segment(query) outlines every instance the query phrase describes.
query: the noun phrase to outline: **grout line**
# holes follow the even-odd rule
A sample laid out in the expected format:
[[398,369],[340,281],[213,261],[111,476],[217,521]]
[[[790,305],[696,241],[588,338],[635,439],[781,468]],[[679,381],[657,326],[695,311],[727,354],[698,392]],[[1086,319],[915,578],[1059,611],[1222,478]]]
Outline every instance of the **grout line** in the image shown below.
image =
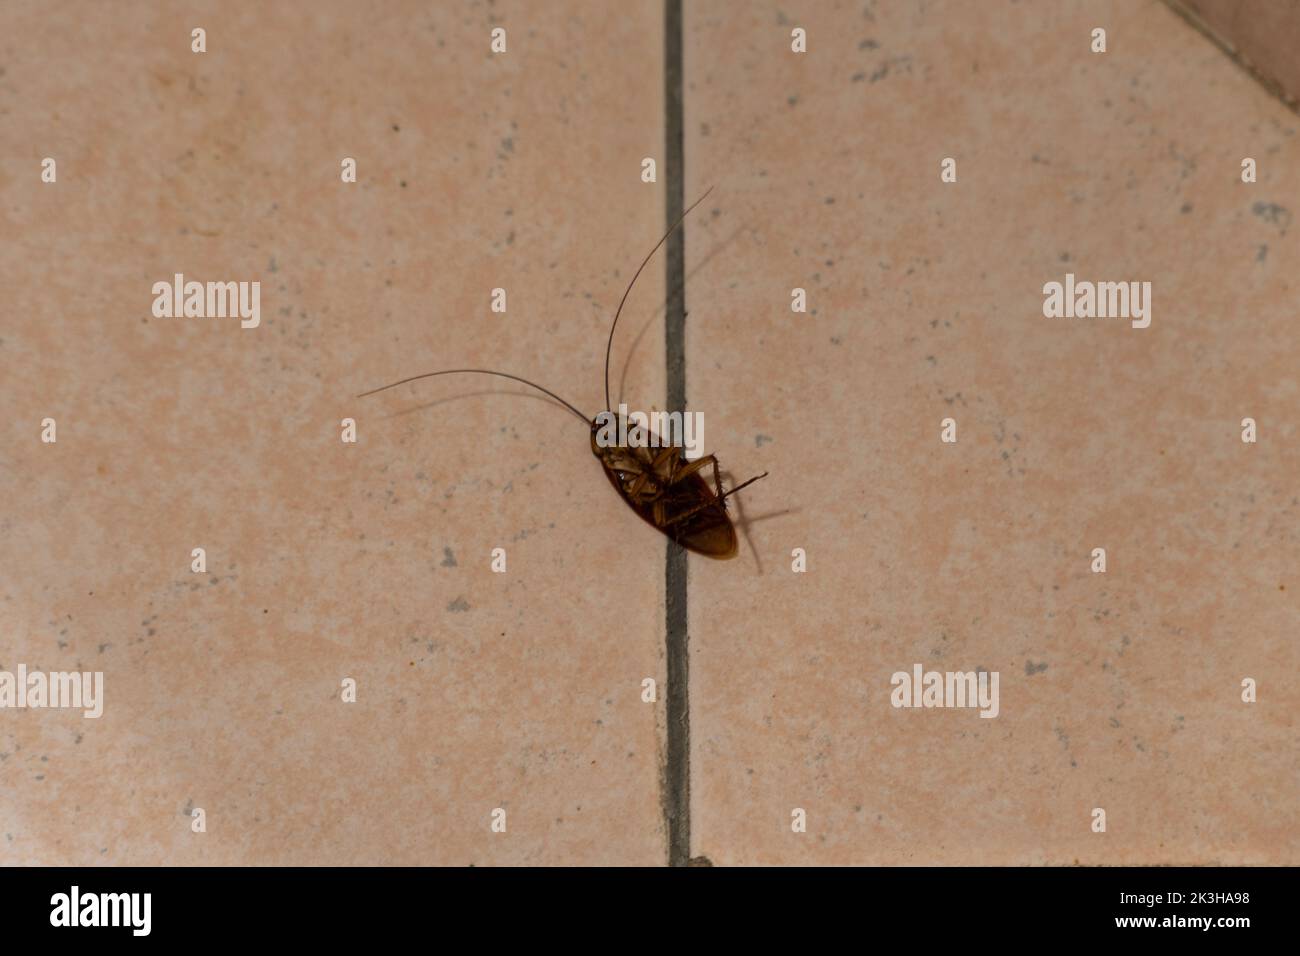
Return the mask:
[[1234,43],[1208,24],[1196,11],[1180,0],[1162,0],[1168,8],[1217,47],[1236,65],[1291,111],[1300,114],[1300,105],[1295,94],[1300,91],[1289,91],[1280,82],[1257,67]]
[[[689,678],[687,592],[687,551],[669,538],[666,551],[665,584],[667,682],[666,697],[666,755],[663,785],[663,798],[669,866],[686,866],[690,859],[690,773]],[[682,0],[664,0],[664,67],[665,153],[663,162],[666,223],[676,223],[684,208]],[[684,257],[685,225],[670,234],[666,248],[666,299],[665,324],[667,403],[668,411],[684,411],[686,406]]]

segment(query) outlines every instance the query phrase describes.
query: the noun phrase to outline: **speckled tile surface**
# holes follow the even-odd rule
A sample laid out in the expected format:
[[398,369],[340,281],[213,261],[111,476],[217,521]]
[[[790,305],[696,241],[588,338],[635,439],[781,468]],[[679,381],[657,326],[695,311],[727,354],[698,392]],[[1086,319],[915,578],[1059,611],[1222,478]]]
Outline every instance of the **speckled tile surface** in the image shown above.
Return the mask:
[[[761,567],[691,563],[693,850],[721,864],[1298,863],[1296,687],[1300,344],[1296,336],[1300,122],[1160,3],[687,5],[687,196],[717,182],[710,215],[688,237],[689,400],[709,417],[711,441],[738,479],[770,469],[744,501]],[[1070,273],[1091,281],[1151,281],[1152,323],[1043,317],[1043,286]],[[891,707],[892,673],[924,669],[1000,672],[1000,713]],[[1090,30],[1108,29],[1108,53],[1090,53]],[[1244,156],[1259,161],[1258,183],[1240,182]],[[1259,442],[1242,444],[1240,421],[1257,419]],[[1092,548],[1107,548],[1107,573],[1090,572]],[[809,313],[791,313],[794,287],[807,289]],[[1258,702],[1241,702],[1242,678],[1258,680]],[[807,54],[790,52],[793,28],[807,30]],[[941,420],[956,420],[957,443],[940,443]],[[792,548],[806,549],[808,572],[792,574]],[[943,158],[956,159],[957,182],[940,182]],[[1092,832],[1093,808],[1106,810],[1106,833]],[[793,809],[806,811],[807,832],[792,832]]]
[[[358,392],[440,367],[492,367],[533,378],[591,414],[600,409],[604,335],[627,280],[662,231],[671,168],[642,183],[643,158],[665,158],[664,6],[564,0],[550,4],[167,3],[127,18],[99,4],[7,2],[0,13],[0,306],[0,668],[104,673],[104,716],[52,709],[0,709],[0,864],[661,864],[666,861],[665,542],[611,493],[579,424],[563,409],[507,381],[435,378],[359,399]],[[1295,334],[1300,121],[1161,3],[708,3],[685,4],[685,201],[716,189],[686,224],[687,395],[732,482],[771,472],[739,498],[746,534],[736,561],[689,560],[691,853],[719,864],[1300,863],[1297,695],[1300,343]],[[652,408],[666,395],[663,259],[654,260],[632,295],[614,356],[615,396]],[[199,281],[261,281],[261,320],[155,317],[153,284],[179,273]],[[1150,281],[1151,323],[1043,317],[1045,282]],[[999,674],[998,712],[891,707],[891,676],[914,669]],[[1108,52],[1089,52],[1093,28],[1107,29]],[[193,27],[207,29],[207,53],[190,52]],[[57,183],[41,183],[42,158],[57,159]],[[1258,182],[1241,182],[1242,158],[1257,160]],[[357,160],[357,183],[340,181],[343,158]],[[658,702],[642,702],[643,679],[659,681]]]
[[[643,3],[611,20],[597,3],[562,3],[540,18],[521,4],[222,3],[146,6],[120,17],[103,4],[6,3],[0,13],[0,252],[3,449],[0,453],[0,668],[102,670],[105,712],[98,721],[60,710],[0,711],[0,862],[41,864],[662,863],[657,708],[640,701],[643,677],[662,678],[662,544],[614,500],[576,420],[510,382],[441,379],[358,400],[357,392],[438,367],[479,364],[532,377],[595,413],[606,326],[632,268],[663,229],[663,187],[640,182],[640,162],[663,144],[661,7]],[[242,330],[237,319],[153,318],[151,285],[178,272],[200,281],[261,281],[261,326]],[[662,332],[623,342],[628,394],[662,393]],[[655,321],[663,296],[662,269],[644,276],[626,314],[633,331]],[[652,547],[627,550],[598,528],[621,520]],[[507,54],[491,55],[490,29],[507,27]],[[39,181],[42,157],[57,158],[57,183]],[[207,28],[207,53],[190,52],[192,27]],[[207,574],[190,572],[193,547],[207,548]],[[341,182],[342,158],[357,159],[358,182]],[[57,420],[57,444],[39,442],[45,417]],[[359,442],[342,443],[340,421],[355,418]],[[490,552],[505,548],[507,573],[491,573]],[[573,36],[600,35],[603,45],[577,52]],[[341,702],[342,678],[357,680],[357,702]],[[507,289],[506,314],[489,309],[495,287]],[[205,810],[207,833],[191,833],[192,809]],[[491,832],[494,809],[506,810],[506,833]]]

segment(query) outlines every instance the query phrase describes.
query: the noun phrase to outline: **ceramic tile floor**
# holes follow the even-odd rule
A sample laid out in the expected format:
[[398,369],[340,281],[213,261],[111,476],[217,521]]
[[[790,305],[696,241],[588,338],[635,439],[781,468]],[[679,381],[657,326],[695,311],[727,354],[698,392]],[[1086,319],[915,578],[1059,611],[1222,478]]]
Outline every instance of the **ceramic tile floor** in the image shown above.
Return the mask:
[[[1296,671],[1300,367],[1295,312],[1300,246],[1290,222],[1300,184],[1300,122],[1161,4],[857,4],[688,6],[688,194],[717,181],[716,212],[688,236],[691,389],[736,474],[772,471],[747,500],[761,571],[691,564],[694,849],[719,863],[1297,863]],[[1044,318],[1042,286],[1069,273],[1083,279],[1152,281],[1152,322]],[[920,663],[930,670],[1000,672],[1000,714],[893,708],[890,676]],[[1252,446],[1239,440],[1246,415],[1271,434]],[[1259,158],[1259,182],[1240,182],[1241,156]],[[1108,53],[1089,53],[1092,27],[1108,28]],[[793,26],[807,29],[808,54],[788,53]],[[791,288],[807,288],[809,313],[791,314]],[[1107,573],[1090,572],[1092,548],[1107,548]],[[791,574],[791,549],[806,549],[808,573]],[[1239,699],[1247,675],[1262,689],[1255,705]],[[942,158],[956,158],[957,183],[940,182]],[[957,444],[940,443],[941,420],[956,420]],[[1093,808],[1107,811],[1106,833],[1091,832]],[[806,811],[807,832],[792,833],[792,809]]]
[[[663,864],[665,545],[611,494],[573,417],[507,382],[435,379],[357,400],[364,389],[451,364],[500,368],[538,379],[590,414],[600,407],[603,334],[631,272],[661,233],[672,169],[643,184],[642,158],[664,156],[662,4],[483,4],[171,3],[128,18],[97,4],[10,2],[0,8],[0,408],[0,669],[103,671],[104,717],[89,721],[67,710],[0,710],[0,861],[11,864]],[[716,187],[686,228],[687,397],[706,416],[708,444],[737,480],[770,470],[742,499],[748,535],[735,562],[689,562],[691,852],[717,863],[1297,863],[1296,670],[1299,362],[1294,319],[1299,120],[1160,3],[707,3],[684,6],[686,200]],[[663,402],[665,268],[657,258],[632,293],[615,357],[616,388],[634,405]],[[1042,285],[1065,277],[1152,282],[1152,325],[1043,318]],[[890,674],[913,667],[1000,672],[1000,715],[890,707]],[[179,273],[200,280],[260,280],[262,321],[153,317],[151,284]],[[1092,27],[1108,28],[1109,52],[1087,51]],[[1240,182],[1241,157],[1259,159],[1259,182]],[[789,52],[793,27],[807,29],[809,53]],[[208,29],[206,54],[189,52],[192,27]],[[57,184],[39,182],[44,156],[57,158]],[[1256,445],[1239,440],[1244,416],[1260,423]],[[790,312],[793,287],[807,289],[809,313]],[[956,158],[958,182],[940,183],[941,158]],[[507,54],[488,50],[495,26],[507,28]],[[1240,701],[1245,676],[1260,681],[1257,703]],[[357,159],[358,182],[340,182],[342,158]],[[806,549],[808,573],[791,573],[791,549]],[[1088,571],[1096,546],[1107,548],[1107,573]],[[57,444],[39,441],[42,419],[57,420]],[[938,441],[944,417],[957,421],[957,443]],[[340,441],[342,419],[357,420],[358,443]],[[507,573],[491,573],[492,548],[506,549]],[[1092,808],[1107,810],[1107,833],[1091,832]],[[206,548],[207,571],[190,571],[192,548]],[[643,679],[659,681],[659,701],[642,702]]]
[[[587,410],[598,404],[605,329],[631,268],[662,231],[663,194],[640,182],[640,161],[663,144],[661,8],[648,4],[612,21],[594,4],[568,4],[561,16],[522,17],[523,7],[251,3],[180,7],[132,23],[95,4],[4,6],[1,283],[3,287],[4,531],[0,538],[1,664],[105,671],[105,715],[96,722],[53,710],[0,712],[0,855],[15,863],[638,863],[663,861],[658,712],[639,698],[644,677],[663,679],[662,544],[651,533],[632,549],[595,529],[627,519],[590,455],[588,434],[569,414],[496,379],[428,383],[358,400],[357,392],[445,365],[494,366],[536,377]],[[235,319],[153,319],[151,284],[178,271],[198,279],[260,279],[262,324],[243,330]],[[646,334],[626,365],[629,392],[663,392],[662,340]],[[629,331],[651,322],[663,297],[663,269],[648,272],[629,307]],[[29,175],[45,154],[58,157],[58,184],[44,187]],[[508,21],[506,56],[489,53],[489,30]],[[44,417],[58,420],[57,445],[31,441]],[[192,25],[207,24],[208,53],[189,52]],[[191,548],[206,547],[208,573],[191,574]],[[358,183],[341,183],[341,158],[357,159]],[[342,444],[340,422],[357,420],[358,443]],[[357,680],[357,703],[341,702],[342,678]],[[191,833],[192,808],[205,809],[207,833]],[[601,36],[597,50],[576,50],[574,36]],[[506,549],[506,574],[489,570],[496,547]],[[506,313],[489,308],[496,287],[506,288]],[[490,831],[494,809],[506,810],[506,833]]]

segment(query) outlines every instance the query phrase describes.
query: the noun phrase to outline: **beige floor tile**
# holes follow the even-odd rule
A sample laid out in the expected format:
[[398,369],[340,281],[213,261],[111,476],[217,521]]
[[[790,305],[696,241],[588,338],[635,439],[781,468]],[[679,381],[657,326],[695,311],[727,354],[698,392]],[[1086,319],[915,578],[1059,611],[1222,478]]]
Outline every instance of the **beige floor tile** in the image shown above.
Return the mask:
[[[642,678],[662,676],[662,543],[611,495],[580,425],[561,409],[496,380],[441,379],[358,400],[358,391],[443,366],[490,366],[537,378],[592,414],[598,409],[604,331],[631,269],[662,231],[663,186],[641,183],[641,160],[663,149],[661,6],[629,4],[614,18],[602,3],[565,1],[540,13],[532,4],[314,3],[168,5],[125,17],[103,4],[8,3],[0,14],[0,284],[7,291],[0,343],[5,439],[0,461],[0,668],[103,671],[106,709],[99,721],[58,710],[0,711],[0,862],[33,864],[662,863],[658,708],[640,702]],[[237,319],[152,318],[152,284],[179,272],[192,279],[261,281],[261,326],[242,330]],[[618,361],[628,394],[648,402],[663,392],[662,332],[632,342],[663,300],[662,268],[648,273],[631,301]],[[489,53],[489,30],[507,27],[507,54]],[[57,158],[57,184],[39,182],[43,156]],[[488,310],[492,288],[507,288],[507,314]],[[505,547],[508,573],[490,573],[489,553]],[[340,182],[342,158],[356,158],[359,182]],[[57,419],[57,444],[37,440],[45,417]],[[359,682],[356,704],[339,700],[343,677]],[[189,51],[194,26],[207,29],[207,53]],[[191,834],[189,810],[205,809],[207,833]],[[341,442],[340,421],[356,418],[359,442]],[[207,573],[190,572],[193,547],[206,548]],[[490,833],[490,813],[507,810],[507,833]]]
[[[688,399],[707,418],[709,443],[738,479],[771,470],[744,498],[753,549],[734,564],[690,564],[693,850],[720,863],[1300,863],[1295,750],[1300,359],[1295,320],[1300,233],[1292,224],[1300,178],[1298,120],[1161,4],[808,3],[686,5],[686,196],[718,186],[688,234]],[[890,707],[890,675],[918,663],[935,670],[1000,672],[1000,715]],[[1065,278],[1152,282],[1152,323],[1043,317],[1043,286]],[[1090,53],[1090,30],[1106,28],[1109,53]],[[807,289],[809,314],[791,313],[792,288]],[[1092,548],[1107,548],[1108,572],[1089,572]],[[1241,183],[1240,161],[1258,159],[1259,182]],[[1259,443],[1242,444],[1240,421],[1257,419]],[[808,573],[791,573],[791,549],[807,549]],[[1242,678],[1258,680],[1258,703],[1240,701]],[[793,28],[807,29],[807,54],[790,52]],[[958,182],[940,183],[943,158],[956,158]],[[957,420],[957,444],[939,442],[945,417]],[[1107,833],[1090,832],[1094,807],[1106,809]],[[807,811],[807,833],[792,833],[793,808]]]

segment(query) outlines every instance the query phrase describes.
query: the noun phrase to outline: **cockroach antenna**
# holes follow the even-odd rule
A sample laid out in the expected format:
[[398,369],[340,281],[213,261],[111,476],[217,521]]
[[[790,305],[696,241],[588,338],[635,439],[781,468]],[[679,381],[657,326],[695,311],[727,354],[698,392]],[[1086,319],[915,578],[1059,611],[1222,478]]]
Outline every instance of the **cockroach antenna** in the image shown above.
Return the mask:
[[569,402],[542,386],[524,378],[500,371],[481,369],[448,369],[413,376],[358,394],[358,398],[375,394],[408,383],[436,376],[465,373],[482,374],[506,378],[527,385],[543,393],[563,405],[587,425],[592,420]]
[[624,306],[639,276],[651,259],[678,226],[684,221],[685,217],[711,193],[714,187],[710,186],[696,201],[681,214],[650,252],[645,257],[633,276],[621,299],[610,330],[605,359],[605,386],[606,410],[612,409],[609,386],[609,374],[612,345],[617,325]]

